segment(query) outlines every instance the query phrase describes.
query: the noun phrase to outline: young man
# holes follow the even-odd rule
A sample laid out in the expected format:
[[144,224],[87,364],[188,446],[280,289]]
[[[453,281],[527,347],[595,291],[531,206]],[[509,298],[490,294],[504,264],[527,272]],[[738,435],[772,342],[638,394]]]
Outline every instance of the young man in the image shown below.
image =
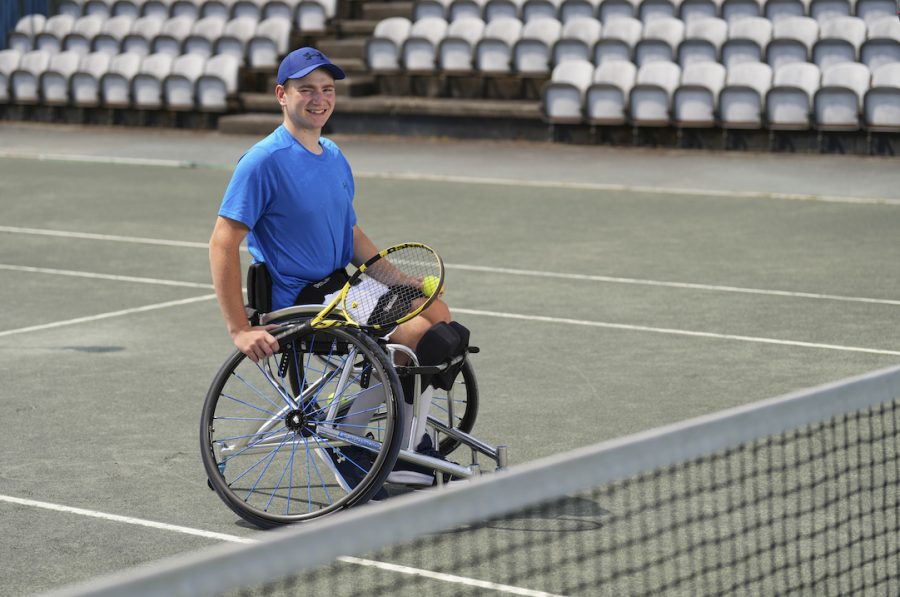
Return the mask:
[[[269,331],[275,326],[251,326],[245,314],[239,248],[245,238],[254,261],[265,263],[272,278],[272,309],[276,310],[296,304],[326,303],[325,294],[339,290],[346,280],[345,267],[350,263],[359,266],[379,251],[358,224],[353,206],[355,186],[350,166],[337,145],[322,135],[323,128],[332,114],[336,103],[335,80],[344,78],[344,72],[314,47],[297,49],[285,57],[278,70],[275,96],[283,111],[283,122],[274,132],[247,151],[239,161],[224,196],[209,245],[212,278],[227,329],[236,347],[255,362],[278,351],[278,343]],[[436,324],[449,322],[452,316],[446,304],[438,299],[425,312],[393,330],[390,341],[416,349],[421,339]],[[415,439],[409,439],[409,447],[420,447],[422,438],[417,431]]]

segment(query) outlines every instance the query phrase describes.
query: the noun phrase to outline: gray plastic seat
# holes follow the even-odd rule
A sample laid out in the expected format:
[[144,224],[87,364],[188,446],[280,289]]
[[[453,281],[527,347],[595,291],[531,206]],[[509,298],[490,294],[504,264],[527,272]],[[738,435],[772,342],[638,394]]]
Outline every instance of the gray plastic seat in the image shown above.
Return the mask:
[[763,111],[767,94],[772,85],[773,70],[766,62],[741,62],[727,69],[725,84],[719,94],[718,109],[721,127],[731,129],[760,129],[764,127]]
[[766,49],[772,37],[772,22],[762,17],[746,17],[741,19],[736,19],[728,24],[728,37],[720,49],[721,61],[728,69],[741,62],[758,62],[764,60]]
[[182,53],[182,48],[184,40],[190,35],[194,22],[192,18],[188,16],[171,17],[163,23],[159,34],[151,41],[150,48],[151,54],[159,54],[164,53],[172,56],[176,56]]
[[728,37],[728,24],[722,19],[715,17],[696,18],[686,23],[684,39],[679,45],[677,51],[677,61],[683,68],[692,63],[699,62],[719,62],[721,48]]
[[860,48],[860,61],[867,65],[873,72],[883,65],[900,62],[900,21],[895,17],[888,17],[871,22],[868,27],[867,39]]
[[10,88],[10,80],[13,72],[18,69],[23,53],[16,49],[11,49],[0,50],[0,104],[5,104],[10,102],[11,95]]
[[16,49],[21,55],[34,49],[35,40],[38,34],[43,31],[47,18],[41,14],[32,14],[21,17],[17,23],[13,31],[8,35],[8,43],[9,49]]
[[399,72],[401,68],[400,56],[403,43],[410,33],[412,25],[411,21],[404,17],[390,17],[380,21],[376,26],[371,37],[367,38],[365,45],[365,57],[368,68],[373,72],[380,73]]
[[439,45],[437,52],[437,63],[439,70],[445,73],[467,74],[472,72],[474,68],[473,64],[474,50],[482,36],[486,25],[482,19],[473,17],[461,17],[449,23],[446,35]]
[[138,19],[141,15],[141,9],[143,4],[143,0],[115,0],[112,5],[111,12],[112,17],[122,16],[131,18],[133,20]]
[[681,80],[673,95],[673,121],[675,125],[684,128],[689,127],[710,128],[716,125],[717,121],[719,94],[725,83],[726,77],[726,68],[718,62],[691,62],[682,69]]
[[560,21],[560,11],[562,0],[525,0],[522,6],[522,20],[526,23],[534,19],[554,19]]
[[720,16],[730,24],[738,20],[749,17],[759,17],[763,15],[762,0],[722,0],[720,7]]
[[853,131],[861,129],[861,119],[864,96],[870,87],[871,73],[865,65],[853,62],[838,64],[822,70],[820,86],[814,96],[814,108],[816,127],[820,130],[830,131],[841,130]]
[[766,49],[766,61],[777,71],[779,67],[790,62],[806,62],[810,60],[812,49],[819,36],[819,25],[813,18],[802,16],[792,16],[774,22],[772,38]]
[[171,16],[171,6],[174,0],[144,0],[144,1],[141,7],[141,16],[147,16],[165,20],[169,19]]
[[766,97],[766,111],[768,128],[775,130],[808,130],[812,124],[812,100],[820,84],[821,71],[815,64],[807,62],[791,62],[774,69],[773,84]]
[[101,31],[92,39],[91,48],[92,52],[103,52],[110,55],[114,55],[120,52],[122,42],[130,32],[134,24],[135,19],[128,15],[120,15],[109,18],[103,21]]
[[198,54],[185,54],[176,58],[172,63],[171,70],[162,83],[163,102],[167,109],[175,111],[189,111],[195,109],[195,90],[197,81],[203,73],[207,58]]
[[674,93],[680,83],[681,69],[675,62],[653,61],[638,68],[635,86],[631,89],[629,112],[631,122],[636,126],[655,127],[663,127],[671,125],[671,112]]
[[109,68],[112,60],[112,55],[103,51],[97,51],[84,56],[78,68],[72,75],[70,79],[70,93],[72,104],[77,107],[90,108],[99,107],[101,103],[100,81]]
[[37,50],[43,50],[55,53],[61,51],[63,39],[71,32],[76,19],[67,14],[58,14],[48,18],[43,29],[35,38],[33,47]]
[[92,14],[77,19],[73,24],[71,32],[63,38],[61,46],[63,50],[70,51],[74,51],[84,54],[90,53],[94,39],[102,32],[104,23],[108,18],[96,14]]
[[162,91],[163,81],[170,75],[174,58],[170,53],[157,53],[144,57],[139,70],[132,80],[132,105],[138,109],[159,109],[163,107],[163,100]]
[[440,17],[424,17],[412,24],[409,35],[403,42],[401,49],[401,63],[407,72],[422,73],[433,73],[437,68],[438,48],[442,39],[446,36],[448,25],[447,21]]
[[677,0],[640,0],[637,7],[637,16],[645,25],[656,19],[666,19],[677,18],[681,20],[677,15]]
[[808,8],[808,14],[822,25],[827,21],[836,17],[841,17],[852,16],[854,11],[852,0],[810,0]]
[[524,23],[521,36],[514,44],[512,51],[513,70],[521,74],[532,75],[551,74],[552,49],[560,37],[562,29],[562,23],[554,18],[544,17],[536,17]]
[[608,60],[618,60],[633,61],[634,48],[641,39],[643,28],[642,22],[632,17],[617,17],[611,21],[605,21],[600,40],[595,45],[593,51],[593,61],[597,66]]
[[487,0],[452,0],[449,7],[448,17],[448,21],[452,23],[462,18],[476,18],[483,21],[484,11],[484,6]]
[[819,40],[814,44],[812,51],[812,61],[816,63],[823,72],[834,65],[846,62],[857,62],[860,48],[866,39],[866,24],[862,19],[850,16],[836,16],[821,23]]
[[896,10],[895,0],[856,0],[854,8],[854,15],[861,18],[869,25],[877,21],[886,17],[891,18],[895,18]]
[[602,0],[599,5],[598,10],[599,19],[605,24],[609,24],[613,20],[621,17],[634,18],[638,17],[638,6],[639,0]]
[[199,77],[196,84],[196,99],[197,109],[204,112],[227,112],[230,98],[235,95],[238,89],[238,77],[240,62],[232,55],[224,54],[211,57],[206,63],[204,70],[204,74]]
[[626,123],[628,119],[629,98],[636,81],[637,69],[633,63],[626,61],[615,60],[604,62],[596,67],[592,78],[592,82],[585,94],[585,118],[590,124],[601,125],[621,125]]
[[182,53],[186,54],[188,53],[197,54],[204,57],[208,57],[212,55],[215,42],[223,35],[225,29],[226,21],[218,16],[202,17],[192,23],[190,34],[185,37],[182,43]]
[[546,120],[555,124],[577,124],[583,122],[583,110],[585,94],[592,81],[593,74],[595,69],[592,63],[586,60],[571,59],[558,65],[553,69],[550,80],[542,87],[542,107]]
[[44,105],[55,106],[64,106],[70,104],[69,91],[69,84],[72,76],[78,69],[84,54],[73,50],[53,54],[47,67],[41,74],[39,80],[41,100]]
[[235,18],[227,22],[222,34],[215,42],[213,51],[214,55],[229,54],[237,58],[242,66],[246,61],[246,52],[247,46],[255,34],[258,21],[252,17],[248,16],[244,16]]
[[773,24],[783,19],[808,16],[809,12],[808,8],[809,0],[765,0],[763,15],[773,21]]
[[120,44],[121,53],[132,53],[142,55],[146,55],[150,54],[152,41],[162,32],[162,28],[165,21],[153,16],[148,17],[141,17],[134,21],[130,31],[122,40]]
[[864,98],[863,115],[865,129],[876,132],[900,132],[900,62],[890,64],[882,65],[872,73],[871,85]]
[[554,43],[551,54],[551,62],[555,65],[568,60],[592,60],[594,47],[601,38],[602,32],[602,24],[596,18],[579,16],[571,18],[563,24],[559,39]]
[[685,26],[682,20],[672,17],[660,17],[644,23],[640,41],[634,47],[634,62],[639,68],[648,63],[654,61],[670,62],[675,60],[677,49],[684,39]]
[[131,81],[139,71],[143,55],[129,52],[118,55],[112,58],[107,72],[101,77],[100,84],[101,103],[105,108],[127,108],[131,106]]
[[296,26],[298,30],[305,32],[324,32],[327,28],[330,21],[334,18],[337,9],[336,4],[336,0],[301,0],[297,6],[296,19]]
[[695,19],[716,18],[720,18],[720,0],[681,0],[677,5],[677,16],[688,25]]
[[587,18],[592,19],[599,19],[599,6],[602,0],[562,0],[559,7],[559,20],[566,26],[571,20]]
[[288,53],[292,26],[290,20],[280,16],[272,16],[260,22],[257,27],[253,37],[247,43],[247,64],[252,68],[271,67],[277,67],[280,62],[281,57]]
[[52,53],[45,50],[33,50],[22,55],[17,68],[10,74],[10,95],[16,104],[28,104],[32,105],[40,103],[40,77],[49,66]]
[[490,73],[499,74],[512,72],[513,49],[516,43],[520,39],[523,26],[522,22],[515,18],[509,17],[497,17],[487,23],[483,36],[476,45],[474,57],[474,65],[476,70],[483,73]]
[[413,7],[413,15],[412,20],[414,23],[426,18],[438,18],[446,21],[449,20],[449,8],[452,0],[415,0]]

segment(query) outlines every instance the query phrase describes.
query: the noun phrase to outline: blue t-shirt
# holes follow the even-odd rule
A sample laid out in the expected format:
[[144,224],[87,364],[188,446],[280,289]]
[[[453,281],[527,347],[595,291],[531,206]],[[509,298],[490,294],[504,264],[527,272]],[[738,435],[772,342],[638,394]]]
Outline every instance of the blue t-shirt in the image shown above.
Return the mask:
[[283,125],[246,152],[239,161],[224,196],[219,212],[220,216],[241,222],[250,229],[247,241],[248,248],[254,260],[266,263],[273,279],[272,308],[279,309],[292,305],[299,291],[306,285],[320,280],[350,262],[353,252],[353,226],[357,223],[352,203],[355,189],[351,168],[336,144],[324,137],[319,139],[323,152],[319,155],[313,154],[300,144]]

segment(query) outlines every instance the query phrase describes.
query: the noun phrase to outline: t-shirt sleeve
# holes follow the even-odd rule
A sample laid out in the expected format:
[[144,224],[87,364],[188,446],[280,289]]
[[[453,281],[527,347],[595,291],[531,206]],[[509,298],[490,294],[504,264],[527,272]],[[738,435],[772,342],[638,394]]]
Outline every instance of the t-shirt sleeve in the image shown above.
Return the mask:
[[239,160],[225,193],[219,210],[218,215],[240,222],[250,228],[254,226],[267,207],[270,196],[268,189],[268,182],[270,178],[266,176],[267,162],[265,158],[269,155],[264,151],[257,149],[251,149]]

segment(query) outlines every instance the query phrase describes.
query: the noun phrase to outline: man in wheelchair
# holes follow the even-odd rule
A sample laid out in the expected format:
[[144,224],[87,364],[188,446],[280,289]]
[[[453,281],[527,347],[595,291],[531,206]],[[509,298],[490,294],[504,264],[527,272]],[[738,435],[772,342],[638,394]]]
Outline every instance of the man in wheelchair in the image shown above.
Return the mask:
[[[243,298],[240,247],[245,238],[254,261],[248,286],[252,307],[261,312],[272,312],[295,305],[325,304],[349,279],[345,269],[348,264],[361,265],[379,251],[359,225],[353,206],[355,187],[351,167],[337,145],[321,133],[336,104],[335,80],[344,78],[344,72],[315,48],[301,48],[286,55],[278,70],[275,96],[283,112],[283,122],[274,132],[254,145],[240,158],[223,198],[209,244],[211,273],[219,304],[229,333],[237,349],[255,362],[277,353],[280,344],[270,332],[276,326],[249,321]],[[389,331],[390,342],[411,348],[421,365],[435,365],[467,351],[468,331],[453,320],[448,306],[440,298],[421,314]],[[423,426],[415,430],[404,428],[404,444],[421,452],[435,451]],[[433,481],[433,471],[425,473],[406,463],[397,463],[408,470],[395,470],[398,482],[429,484]],[[457,372],[448,370],[423,382],[439,387],[450,387]],[[413,403],[412,379],[406,378],[404,385],[405,401]],[[354,471],[341,471],[349,485]],[[361,450],[351,446],[344,451]],[[336,466],[342,466],[336,454]]]

